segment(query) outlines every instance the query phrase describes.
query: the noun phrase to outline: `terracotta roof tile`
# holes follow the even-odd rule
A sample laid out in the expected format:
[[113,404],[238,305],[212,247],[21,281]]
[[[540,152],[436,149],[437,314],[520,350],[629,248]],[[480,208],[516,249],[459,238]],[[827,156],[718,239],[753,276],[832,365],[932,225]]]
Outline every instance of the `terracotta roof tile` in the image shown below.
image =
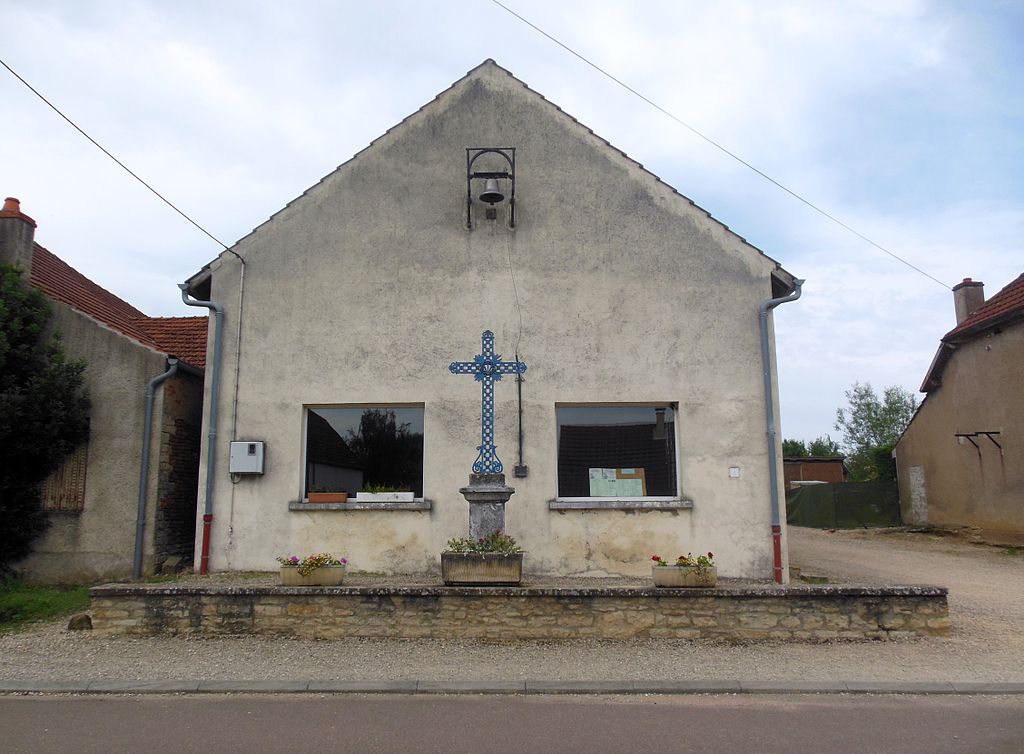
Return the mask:
[[34,244],[30,283],[52,299],[63,303],[150,348],[181,359],[197,367],[205,367],[207,317],[152,318],[90,280],[52,253],[38,244]]
[[200,316],[196,317],[151,317],[140,321],[139,326],[155,340],[165,352],[197,367],[205,368],[208,321],[208,317]]
[[1017,313],[1024,313],[1024,273],[991,297],[955,328],[945,335],[941,340],[956,339],[960,336],[986,329],[990,325],[997,323]]

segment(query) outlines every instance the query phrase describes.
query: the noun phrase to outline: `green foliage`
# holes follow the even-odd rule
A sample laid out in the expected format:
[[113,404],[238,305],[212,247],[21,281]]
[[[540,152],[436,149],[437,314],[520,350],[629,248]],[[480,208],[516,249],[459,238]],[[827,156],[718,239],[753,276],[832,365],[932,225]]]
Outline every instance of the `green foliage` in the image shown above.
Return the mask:
[[841,446],[836,442],[831,439],[830,434],[813,439],[808,446],[808,452],[811,457],[816,457],[823,458],[841,456],[842,452]]
[[837,409],[835,429],[844,432],[844,442],[851,481],[872,481],[894,478],[894,472],[889,454],[916,411],[917,399],[913,394],[897,386],[886,387],[880,399],[870,384],[855,383],[845,394],[848,400],[848,409]]
[[0,448],[3,458],[0,468],[0,571],[29,553],[31,543],[47,526],[47,518],[39,503],[39,487],[69,453],[87,439],[89,402],[82,388],[84,363],[65,360],[58,335],[47,336],[50,307],[43,294],[25,284],[19,269],[0,264]]
[[448,541],[446,551],[457,553],[488,553],[515,554],[523,552],[514,539],[498,530],[478,539],[466,538],[453,538]]
[[809,453],[804,441],[793,439],[783,439],[783,456],[787,458],[803,457],[807,457]]
[[301,575],[308,576],[314,571],[321,567],[347,565],[347,558],[343,557],[337,557],[329,553],[317,553],[301,559],[297,555],[283,556],[279,556],[275,559],[283,566],[290,567],[296,567]]
[[834,457],[842,455],[841,446],[828,435],[813,439],[809,444],[801,440],[791,439],[783,439],[783,456],[789,458],[798,458],[812,457],[821,458]]
[[708,570],[715,565],[713,561],[714,555],[709,551],[706,555],[702,554],[696,557],[689,553],[683,555],[679,555],[674,563],[667,560],[656,554],[651,559],[656,566],[665,567],[672,565],[679,567],[688,567],[695,568],[699,574],[703,574]]
[[86,610],[89,604],[88,586],[61,588],[38,586],[28,586],[15,579],[8,579],[0,583],[0,633],[10,631],[32,621],[44,620]]
[[360,491],[372,494],[392,492],[408,492],[413,490],[407,485],[394,486],[392,485],[382,485],[364,484]]

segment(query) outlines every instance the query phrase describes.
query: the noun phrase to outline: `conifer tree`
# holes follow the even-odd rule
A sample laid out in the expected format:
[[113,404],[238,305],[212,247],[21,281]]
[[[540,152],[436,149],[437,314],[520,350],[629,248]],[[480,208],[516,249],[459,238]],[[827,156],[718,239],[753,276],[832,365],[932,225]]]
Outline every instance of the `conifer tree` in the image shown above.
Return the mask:
[[40,485],[75,448],[87,439],[89,402],[83,388],[84,363],[66,360],[57,334],[50,334],[49,323],[52,309],[43,294],[27,285],[20,270],[8,265],[0,265],[0,459],[0,572],[29,553],[32,541],[44,531],[48,522],[40,501]]

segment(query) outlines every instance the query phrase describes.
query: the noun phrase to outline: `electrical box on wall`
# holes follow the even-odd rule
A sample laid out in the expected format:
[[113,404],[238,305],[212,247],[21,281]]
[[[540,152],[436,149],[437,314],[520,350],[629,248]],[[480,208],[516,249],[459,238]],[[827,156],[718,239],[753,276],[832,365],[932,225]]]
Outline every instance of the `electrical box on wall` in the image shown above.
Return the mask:
[[229,464],[229,473],[234,474],[264,474],[264,443],[260,441],[232,441],[230,445]]

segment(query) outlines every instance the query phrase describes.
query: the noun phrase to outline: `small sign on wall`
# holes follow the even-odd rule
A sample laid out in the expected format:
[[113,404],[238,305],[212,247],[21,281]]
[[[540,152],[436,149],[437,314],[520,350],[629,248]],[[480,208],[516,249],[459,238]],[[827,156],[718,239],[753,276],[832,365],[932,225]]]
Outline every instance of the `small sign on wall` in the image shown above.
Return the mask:
[[616,469],[598,468],[589,468],[590,493],[591,497],[641,497],[646,496],[646,487],[645,470],[641,468],[620,468]]

